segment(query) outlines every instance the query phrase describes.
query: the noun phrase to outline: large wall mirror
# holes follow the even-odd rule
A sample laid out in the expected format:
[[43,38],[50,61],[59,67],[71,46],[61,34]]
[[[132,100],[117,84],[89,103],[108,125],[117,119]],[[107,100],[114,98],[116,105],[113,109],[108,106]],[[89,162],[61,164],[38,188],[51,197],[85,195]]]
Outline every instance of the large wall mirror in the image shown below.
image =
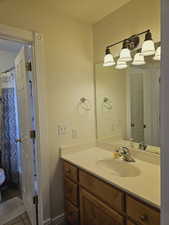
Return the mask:
[[152,60],[152,57],[146,57],[146,65],[136,66],[129,64],[127,69],[118,70],[113,67],[103,67],[103,64],[95,64],[96,104],[97,126],[97,139],[107,141],[111,140],[111,138],[116,136],[121,137],[124,139],[132,139],[134,142],[143,143],[154,146],[160,146],[159,123],[159,104],[160,82],[160,62]]

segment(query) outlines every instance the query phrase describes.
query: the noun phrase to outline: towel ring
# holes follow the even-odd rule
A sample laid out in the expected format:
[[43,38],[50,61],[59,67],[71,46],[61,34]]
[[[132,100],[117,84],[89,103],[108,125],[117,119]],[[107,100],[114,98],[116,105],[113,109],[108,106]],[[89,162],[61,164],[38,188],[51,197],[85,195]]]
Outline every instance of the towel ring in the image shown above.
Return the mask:
[[90,102],[87,98],[83,97],[81,98],[80,99],[80,106],[86,111],[90,111],[91,110],[91,106]]
[[109,110],[113,109],[112,108],[112,102],[108,97],[104,97],[103,102],[103,107],[104,107]]

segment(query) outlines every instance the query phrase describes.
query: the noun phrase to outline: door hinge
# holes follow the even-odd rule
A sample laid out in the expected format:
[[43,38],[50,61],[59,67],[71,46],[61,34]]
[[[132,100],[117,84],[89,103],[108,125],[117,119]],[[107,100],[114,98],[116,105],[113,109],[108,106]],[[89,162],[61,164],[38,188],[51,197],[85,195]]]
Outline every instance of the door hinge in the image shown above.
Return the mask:
[[27,62],[26,65],[26,70],[30,72],[32,71],[32,63],[31,62]]
[[38,195],[35,195],[33,198],[33,204],[38,205],[39,202]]
[[35,139],[36,137],[36,131],[34,130],[30,130],[30,137],[31,139]]

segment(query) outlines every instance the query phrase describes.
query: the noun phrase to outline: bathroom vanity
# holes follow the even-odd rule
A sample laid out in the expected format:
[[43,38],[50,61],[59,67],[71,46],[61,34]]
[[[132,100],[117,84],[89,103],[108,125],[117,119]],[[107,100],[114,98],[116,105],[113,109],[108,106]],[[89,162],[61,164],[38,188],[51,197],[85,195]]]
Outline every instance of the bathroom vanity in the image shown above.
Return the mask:
[[[65,214],[68,224],[75,225],[160,225],[160,155],[150,153],[160,153],[159,104],[159,91],[160,63],[155,61],[150,58],[145,58],[147,64],[140,66],[135,66],[128,64],[127,70],[117,70],[113,67],[105,67],[101,64],[95,64],[95,78],[96,118],[97,144],[91,148],[81,151],[77,148],[66,154],[62,153],[64,176],[65,198]],[[122,154],[128,163],[118,159],[113,159],[113,152],[119,151],[120,146],[123,150]],[[131,157],[126,156],[124,149],[127,147],[131,150]]]
[[[152,184],[153,183],[148,184],[149,180],[143,179],[145,175],[143,171],[140,171],[140,175],[128,174],[122,174],[120,178],[106,170],[100,168],[98,162],[100,162],[102,157],[106,152],[98,151],[98,155],[94,155],[96,151],[88,151],[80,153],[66,154],[62,157],[63,161],[65,200],[65,215],[67,223],[73,225],[147,225],[160,225],[160,208],[157,195],[160,195],[158,188],[153,190],[149,190]],[[137,182],[137,178],[143,180],[142,186]],[[111,153],[107,151],[105,158],[107,160]],[[139,160],[137,160],[138,168],[142,166]],[[134,181],[136,185],[132,194],[132,184],[134,188]],[[130,185],[127,189],[125,185]],[[86,154],[86,158],[82,159]],[[148,197],[145,197],[146,193]],[[91,156],[89,160],[89,155]]]

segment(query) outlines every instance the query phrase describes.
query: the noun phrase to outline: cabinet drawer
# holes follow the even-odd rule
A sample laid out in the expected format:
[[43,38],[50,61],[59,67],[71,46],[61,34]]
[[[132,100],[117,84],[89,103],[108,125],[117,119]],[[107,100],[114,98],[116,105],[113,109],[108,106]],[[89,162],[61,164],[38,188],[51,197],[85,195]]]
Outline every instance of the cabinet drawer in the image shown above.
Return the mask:
[[143,203],[140,202],[129,196],[127,196],[127,215],[135,221],[136,221],[136,224],[141,225],[160,225],[160,212],[156,210],[155,209],[148,206]]
[[105,203],[106,203],[111,207],[118,211],[124,211],[124,193],[115,188],[114,188],[110,185],[109,185],[95,177],[81,170],[80,169],[79,176],[79,181],[81,186],[85,188],[91,193],[93,194]]
[[75,205],[78,205],[78,185],[74,183],[68,179],[65,178],[64,181],[64,187],[65,195],[65,199],[68,200]]
[[64,170],[64,176],[67,177],[75,182],[79,181],[78,180],[78,169],[76,167],[65,161],[64,162],[63,168]]
[[74,225],[79,225],[79,212],[78,208],[77,208],[70,203],[71,202],[66,201],[65,204],[65,212],[66,220],[69,224]]

